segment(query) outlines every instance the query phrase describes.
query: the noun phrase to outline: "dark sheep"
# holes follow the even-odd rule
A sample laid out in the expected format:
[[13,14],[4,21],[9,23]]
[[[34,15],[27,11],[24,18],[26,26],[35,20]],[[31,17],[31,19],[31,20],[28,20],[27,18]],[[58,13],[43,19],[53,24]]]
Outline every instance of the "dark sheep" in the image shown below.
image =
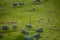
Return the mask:
[[9,30],[8,26],[4,26],[6,25],[2,26],[2,30]]
[[28,28],[32,28],[32,25],[30,24],[26,26]]
[[22,30],[21,33],[24,34],[28,34],[30,33],[26,30]]
[[43,33],[43,28],[39,28],[41,29],[37,29],[36,32],[39,33]]

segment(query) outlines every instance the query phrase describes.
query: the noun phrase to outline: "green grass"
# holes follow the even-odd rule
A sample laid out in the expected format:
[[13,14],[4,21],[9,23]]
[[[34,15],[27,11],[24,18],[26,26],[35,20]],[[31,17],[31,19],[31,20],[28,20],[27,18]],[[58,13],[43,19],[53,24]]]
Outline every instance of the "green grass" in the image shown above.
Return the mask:
[[[0,0],[0,4],[4,9],[2,11],[0,11],[0,21],[3,21],[4,22],[4,24],[0,24],[0,33],[3,33],[4,36],[3,37],[2,39],[0,39],[0,40],[15,40],[16,36],[21,35],[21,33],[20,33],[23,28],[26,29],[25,27],[29,22],[30,19],[32,23],[31,23],[33,26],[32,30],[29,30],[30,31],[30,34],[26,36],[31,36],[31,35],[34,35],[35,33],[34,31],[32,31],[33,29],[36,30],[37,28],[39,28],[39,27],[43,27],[44,30],[44,33],[41,34],[42,38],[40,40],[53,40],[55,37],[57,40],[60,40],[60,35],[59,36],[60,32],[59,31],[55,31],[55,30],[60,30],[60,8],[59,7],[60,7],[60,1],[59,0],[48,0],[43,2],[41,2],[41,4],[38,5],[34,5],[31,3],[32,0],[24,0],[25,4],[24,7],[21,7],[19,6],[19,2],[23,1],[23,0]],[[12,24],[9,24],[7,23],[8,20],[11,20],[11,21],[13,20],[17,22],[17,26],[18,26],[18,28],[17,31],[13,31],[13,29],[12,29]],[[7,31],[6,33],[5,31],[2,31],[1,27],[2,28],[2,25],[8,25],[10,29],[10,30]],[[51,33],[49,32],[50,30],[48,29],[48,27],[50,25],[52,26],[52,25],[56,25],[57,27],[54,29],[53,33]],[[17,2],[18,5],[18,7],[14,8],[12,7],[12,3]],[[40,18],[40,19],[43,18],[44,20],[42,20],[41,22],[36,22],[36,20],[37,18]],[[31,8],[35,8],[35,11],[33,11],[31,12],[31,11],[27,11],[30,10]],[[47,20],[56,20],[56,22],[49,22]],[[49,36],[49,39],[46,39],[47,36]],[[19,23],[18,22],[20,20],[21,22]],[[52,12],[52,11],[56,11],[56,12]],[[49,13],[49,12],[52,12],[52,13]],[[59,7],[56,6],[59,6]],[[28,29],[27,29],[28,30]]]

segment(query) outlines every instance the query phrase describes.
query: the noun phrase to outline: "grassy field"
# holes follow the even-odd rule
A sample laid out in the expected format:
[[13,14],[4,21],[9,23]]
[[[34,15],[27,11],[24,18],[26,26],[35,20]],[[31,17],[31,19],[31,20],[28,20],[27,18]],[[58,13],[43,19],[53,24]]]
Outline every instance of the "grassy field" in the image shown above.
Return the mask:
[[[0,22],[5,22],[2,24],[0,23],[0,33],[4,34],[3,35],[3,39],[2,37],[0,40],[15,40],[19,34],[20,35],[22,35],[24,34],[21,34],[21,30],[24,29],[29,30],[30,34],[28,35],[24,35],[25,36],[34,36],[32,35],[36,34],[36,32],[32,30],[35,30],[39,28],[43,28],[44,30],[44,31],[41,35],[41,36],[40,40],[60,40],[60,0],[46,0],[42,2],[38,5],[36,5],[32,4],[32,0],[0,0],[0,6],[4,7],[3,8],[3,10],[0,10]],[[18,27],[17,31],[13,31],[12,26],[12,24],[8,24],[8,21],[16,21],[16,24]],[[29,25],[29,21],[31,20],[31,23],[33,27],[30,31],[29,29],[25,27],[28,23]],[[8,25],[9,26],[9,30],[7,31],[3,31],[2,28],[3,25]],[[22,1],[24,1],[25,4],[24,7],[20,7],[19,3]],[[13,3],[17,3],[18,5],[18,6],[14,8],[12,5]],[[56,26],[56,27],[52,29],[54,30],[50,30],[49,27],[53,28],[51,27]],[[37,22],[36,19],[39,19],[40,21],[41,22]],[[33,11],[30,10],[33,8],[35,8],[35,10]],[[41,19],[42,19],[42,20],[41,21]],[[48,37],[50,38],[47,38]],[[18,38],[18,40],[19,40],[19,39]],[[35,39],[34,38],[34,40],[35,40]]]

